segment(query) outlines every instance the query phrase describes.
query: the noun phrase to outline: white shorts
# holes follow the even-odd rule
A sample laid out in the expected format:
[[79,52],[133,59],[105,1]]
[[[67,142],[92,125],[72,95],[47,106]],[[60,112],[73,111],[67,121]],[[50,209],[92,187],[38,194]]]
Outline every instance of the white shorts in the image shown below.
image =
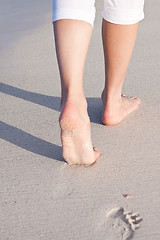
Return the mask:
[[[144,18],[144,10],[143,12],[144,4],[144,0],[104,0],[104,6],[102,12],[102,16],[106,21],[117,24],[126,25],[133,24],[138,22]],[[93,26],[94,25],[95,13],[96,12],[95,5],[95,0],[53,0],[53,13],[52,22],[53,22],[60,19],[72,19],[81,20],[85,21],[89,23]]]

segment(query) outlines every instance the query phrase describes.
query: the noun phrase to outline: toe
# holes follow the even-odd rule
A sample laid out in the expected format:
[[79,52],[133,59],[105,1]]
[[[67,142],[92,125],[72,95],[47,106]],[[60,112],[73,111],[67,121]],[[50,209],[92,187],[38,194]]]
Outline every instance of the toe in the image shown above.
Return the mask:
[[129,97],[132,99],[138,102],[139,104],[141,101],[139,98],[135,97]]
[[99,149],[98,149],[94,147],[93,149],[95,154],[95,158],[98,159],[100,155],[100,153]]
[[140,104],[141,102],[141,101],[138,97],[137,100]]
[[95,147],[93,148],[94,152],[94,159],[95,159],[92,163],[88,164],[85,164],[86,167],[89,167],[95,164],[97,159],[98,159],[100,155],[100,151],[96,148]]

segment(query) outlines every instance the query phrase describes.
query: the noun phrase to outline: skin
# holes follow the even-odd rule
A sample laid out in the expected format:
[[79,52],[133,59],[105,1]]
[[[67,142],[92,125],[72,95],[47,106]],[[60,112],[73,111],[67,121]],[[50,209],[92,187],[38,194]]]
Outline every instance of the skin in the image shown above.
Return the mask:
[[113,24],[108,22],[103,19],[102,26],[102,36],[104,53],[105,67],[105,84],[104,89],[102,93],[102,99],[103,107],[102,122],[106,125],[115,125],[121,122],[128,114],[137,109],[140,103],[140,99],[136,98],[132,98],[124,96],[121,92],[123,84],[126,74],[128,66],[133,50],[135,44],[138,27],[139,23],[134,24],[130,25],[123,25]]
[[[91,138],[90,120],[87,111],[87,103],[83,89],[83,78],[85,62],[91,37],[93,28],[89,23],[79,20],[61,19],[53,23],[54,31],[55,43],[57,58],[61,81],[61,111],[59,119],[59,122],[61,130],[61,138],[64,158],[69,164],[86,165],[93,165],[100,155],[99,149],[93,148]],[[103,19],[102,24],[102,35],[104,52],[105,66],[105,86],[102,95],[103,112],[102,119],[103,124],[108,125],[115,125],[122,121],[127,115],[138,107],[140,99],[121,96],[121,91],[127,69],[133,50],[137,34],[138,24],[128,25],[120,25],[109,23]]]

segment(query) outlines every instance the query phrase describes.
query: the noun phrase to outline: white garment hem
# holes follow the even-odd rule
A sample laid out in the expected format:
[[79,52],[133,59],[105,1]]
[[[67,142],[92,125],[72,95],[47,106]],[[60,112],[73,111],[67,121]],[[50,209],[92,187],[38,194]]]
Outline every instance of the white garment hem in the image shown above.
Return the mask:
[[86,22],[92,25],[92,27],[94,26],[95,12],[95,11],[94,9],[91,13],[91,11],[82,11],[78,9],[59,9],[61,10],[57,10],[53,11],[52,22],[56,21],[60,19],[68,19],[81,20]]
[[104,6],[104,9],[102,11],[102,17],[107,21],[116,24],[123,25],[127,25],[134,24],[144,19],[144,15],[143,8],[141,9],[114,9]]

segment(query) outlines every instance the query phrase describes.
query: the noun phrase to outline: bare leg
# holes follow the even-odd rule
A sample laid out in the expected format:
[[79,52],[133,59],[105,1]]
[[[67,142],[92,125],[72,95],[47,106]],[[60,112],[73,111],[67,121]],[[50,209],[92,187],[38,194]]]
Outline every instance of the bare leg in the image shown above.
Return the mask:
[[92,26],[88,23],[83,21],[77,20],[62,19],[54,22],[54,32],[57,57],[61,79],[62,92],[61,105],[61,112],[59,120],[60,125],[61,129],[61,136],[63,151],[63,155],[66,161],[71,164],[83,164],[90,165],[96,161],[100,154],[98,149],[93,149],[91,140],[90,121],[87,111],[87,103],[84,95],[83,86],[83,75],[85,62],[89,44],[92,33]]
[[141,101],[137,98],[132,98],[121,95],[122,86],[124,81],[129,62],[131,57],[135,42],[138,28],[138,24],[128,25],[121,25],[113,24],[108,22],[103,19],[102,26],[102,35],[104,52],[105,64],[105,86],[102,95],[103,109],[102,120],[105,125],[115,125],[122,121],[128,114],[137,109]]

